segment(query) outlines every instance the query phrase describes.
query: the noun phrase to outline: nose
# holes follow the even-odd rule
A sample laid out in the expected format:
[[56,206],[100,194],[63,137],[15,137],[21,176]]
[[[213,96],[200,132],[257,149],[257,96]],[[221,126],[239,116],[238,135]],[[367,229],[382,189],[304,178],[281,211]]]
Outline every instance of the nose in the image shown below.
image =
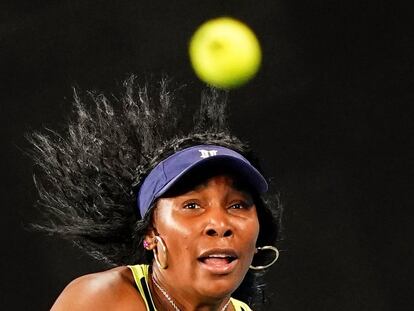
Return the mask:
[[205,234],[211,237],[215,237],[224,238],[232,237],[234,233],[232,227],[231,222],[228,215],[227,215],[226,211],[221,208],[217,208],[208,215],[209,219],[204,231]]

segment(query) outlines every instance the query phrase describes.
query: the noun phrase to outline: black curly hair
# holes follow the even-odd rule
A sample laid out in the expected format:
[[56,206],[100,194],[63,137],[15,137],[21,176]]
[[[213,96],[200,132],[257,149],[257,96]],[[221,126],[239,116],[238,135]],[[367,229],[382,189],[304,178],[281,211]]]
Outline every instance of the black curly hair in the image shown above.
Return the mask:
[[[136,206],[136,195],[143,180],[159,162],[175,152],[194,145],[207,144],[220,145],[234,150],[245,156],[260,171],[259,163],[247,144],[231,134],[226,122],[227,93],[210,87],[202,92],[200,109],[194,115],[194,122],[190,129],[183,128],[183,112],[174,102],[176,91],[169,90],[168,79],[162,79],[158,87],[140,86],[133,75],[124,82],[125,91],[119,99],[113,97],[113,103],[102,93],[89,92],[87,98],[93,104],[88,106],[74,90],[74,117],[69,121],[66,134],[61,135],[55,131],[37,132],[30,134],[28,138],[32,145],[31,154],[38,168],[33,180],[39,192],[38,206],[43,217],[34,228],[73,242],[91,256],[111,266],[152,262],[152,252],[143,251],[142,245],[143,239],[151,223],[151,212],[141,216]],[[257,207],[260,226],[258,245],[274,245],[280,231],[281,207],[277,198],[271,199],[256,195],[255,202]],[[264,301],[264,291],[263,272],[249,272],[233,296],[242,299],[259,310]]]

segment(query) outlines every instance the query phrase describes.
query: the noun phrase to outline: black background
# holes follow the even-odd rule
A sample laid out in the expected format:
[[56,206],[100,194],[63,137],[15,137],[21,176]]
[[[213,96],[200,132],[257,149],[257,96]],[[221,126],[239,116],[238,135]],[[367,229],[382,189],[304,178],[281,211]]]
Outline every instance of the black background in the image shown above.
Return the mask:
[[0,310],[47,310],[68,282],[77,276],[104,268],[67,243],[24,230],[24,225],[37,214],[32,207],[36,194],[32,181],[33,165],[21,150],[27,147],[23,134],[46,127],[61,128],[71,108],[72,85],[83,89],[116,90],[129,72],[144,77],[167,74],[193,91],[192,100],[197,101],[201,84],[194,75],[188,61],[187,43],[195,28],[207,19],[227,15],[244,20],[256,33],[263,47],[263,65],[257,77],[246,86],[230,93],[231,123],[235,133],[250,141],[263,160],[263,166],[280,192],[285,208],[285,238],[278,245],[282,252],[280,260],[272,269],[268,279],[274,293],[269,310],[408,310],[414,288],[411,282],[413,246],[410,235],[412,219],[412,178],[413,158],[409,148],[413,120],[412,61],[413,43],[408,6],[390,1],[305,1],[283,0],[250,1],[124,1],[57,0],[51,1],[2,1],[0,9],[1,145],[1,267]]

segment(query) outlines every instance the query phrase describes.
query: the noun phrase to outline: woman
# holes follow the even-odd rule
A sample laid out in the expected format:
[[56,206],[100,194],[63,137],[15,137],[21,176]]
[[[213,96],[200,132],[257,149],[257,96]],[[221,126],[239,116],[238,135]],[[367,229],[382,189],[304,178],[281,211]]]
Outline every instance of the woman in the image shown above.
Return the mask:
[[[55,133],[47,135],[37,133],[32,136],[34,156],[42,171],[41,180],[35,179],[40,195],[40,203],[49,222],[36,227],[73,241],[91,255],[116,267],[110,270],[81,277],[71,282],[57,299],[51,310],[250,310],[246,303],[257,308],[263,303],[263,284],[259,283],[265,268],[279,257],[277,249],[273,247],[279,228],[279,207],[271,209],[261,196],[267,189],[267,182],[257,169],[257,163],[246,145],[228,132],[224,117],[226,99],[213,89],[203,95],[201,107],[195,120],[195,126],[185,134],[176,132],[185,124],[172,103],[173,95],[162,81],[157,101],[147,88],[136,88],[133,77],[125,83],[126,93],[120,106],[114,108],[103,95],[91,95],[97,107],[94,112],[87,111],[76,94],[77,119],[70,122],[66,139]],[[256,258],[261,263],[252,265],[252,260]]]

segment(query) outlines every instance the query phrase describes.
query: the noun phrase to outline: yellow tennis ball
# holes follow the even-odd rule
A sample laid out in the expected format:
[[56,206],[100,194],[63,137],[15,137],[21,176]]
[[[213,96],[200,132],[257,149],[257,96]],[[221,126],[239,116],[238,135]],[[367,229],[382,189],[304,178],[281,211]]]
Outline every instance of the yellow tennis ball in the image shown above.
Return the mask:
[[199,27],[191,38],[189,48],[189,52],[191,63],[198,77],[205,82],[218,88],[229,89],[238,87],[244,84],[256,75],[261,63],[261,51],[259,42],[251,29],[243,23],[235,19],[227,17],[222,17],[205,22]]

